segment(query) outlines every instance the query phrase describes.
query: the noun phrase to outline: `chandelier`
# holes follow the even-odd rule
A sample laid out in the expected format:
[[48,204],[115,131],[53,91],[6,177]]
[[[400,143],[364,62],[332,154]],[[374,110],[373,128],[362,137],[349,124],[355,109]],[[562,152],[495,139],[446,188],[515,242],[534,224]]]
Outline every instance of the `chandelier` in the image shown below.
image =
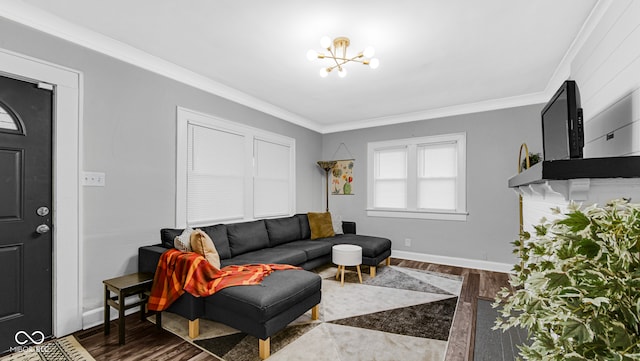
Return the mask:
[[379,66],[379,60],[376,58],[372,58],[374,54],[374,48],[370,46],[366,47],[363,51],[352,57],[347,55],[347,49],[350,44],[349,38],[345,37],[336,37],[333,41],[327,36],[323,36],[320,41],[321,46],[329,53],[316,52],[314,49],[307,51],[307,57],[310,62],[316,59],[329,59],[332,63],[327,67],[320,68],[320,76],[324,78],[333,70],[337,68],[339,77],[343,78],[347,75],[347,71],[343,66],[350,62],[357,62],[375,69]]

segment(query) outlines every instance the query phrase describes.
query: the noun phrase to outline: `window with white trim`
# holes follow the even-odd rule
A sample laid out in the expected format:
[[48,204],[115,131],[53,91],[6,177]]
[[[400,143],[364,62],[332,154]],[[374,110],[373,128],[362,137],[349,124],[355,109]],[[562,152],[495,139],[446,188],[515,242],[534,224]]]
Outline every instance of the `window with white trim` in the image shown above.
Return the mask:
[[287,137],[182,108],[178,108],[177,121],[176,227],[211,225],[216,223],[241,221],[290,215],[294,213],[295,201],[295,140]]
[[367,212],[369,216],[434,219],[455,220],[466,220],[466,135],[462,133],[451,134],[368,143],[368,189]]

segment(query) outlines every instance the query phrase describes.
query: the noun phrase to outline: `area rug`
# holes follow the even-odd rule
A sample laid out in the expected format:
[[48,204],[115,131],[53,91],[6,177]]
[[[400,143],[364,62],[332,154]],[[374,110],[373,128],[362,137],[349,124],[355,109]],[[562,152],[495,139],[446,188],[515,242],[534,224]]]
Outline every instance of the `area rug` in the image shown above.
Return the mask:
[[[323,278],[319,320],[312,322],[309,311],[271,338],[271,361],[311,360],[320,361],[394,360],[413,361],[443,361],[462,283],[461,277],[400,267],[380,267],[377,276],[373,279],[363,273],[363,284],[359,283],[357,275],[354,271],[345,273],[344,288],[335,278],[336,267],[328,267],[318,272]],[[188,338],[188,327],[186,319],[166,311],[163,315],[163,327],[222,360],[229,361],[259,361],[257,338],[212,321],[200,320],[200,336],[193,341]]]
[[505,332],[498,330],[492,330],[496,319],[499,315],[498,310],[492,308],[491,304],[493,301],[479,299],[477,304],[476,321],[476,329],[474,347],[474,361],[493,361],[497,360],[510,361],[516,360],[519,352],[518,346],[526,343],[528,339],[527,331],[518,327],[509,329]]
[[22,351],[13,353],[0,358],[0,361],[96,361],[85,348],[80,345],[73,335],[70,335],[60,339],[55,339],[36,346],[27,347]]

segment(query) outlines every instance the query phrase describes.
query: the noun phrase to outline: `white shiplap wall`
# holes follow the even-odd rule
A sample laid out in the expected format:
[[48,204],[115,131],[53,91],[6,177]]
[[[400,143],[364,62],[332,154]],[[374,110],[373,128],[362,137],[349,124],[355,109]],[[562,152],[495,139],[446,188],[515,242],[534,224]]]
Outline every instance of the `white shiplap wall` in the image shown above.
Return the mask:
[[[587,40],[576,55],[571,65],[571,76],[577,83],[580,89],[585,121],[585,157],[623,156],[640,154],[640,109],[640,51],[640,1],[634,0],[612,0],[607,10]],[[607,141],[605,135],[613,133],[613,138]]]

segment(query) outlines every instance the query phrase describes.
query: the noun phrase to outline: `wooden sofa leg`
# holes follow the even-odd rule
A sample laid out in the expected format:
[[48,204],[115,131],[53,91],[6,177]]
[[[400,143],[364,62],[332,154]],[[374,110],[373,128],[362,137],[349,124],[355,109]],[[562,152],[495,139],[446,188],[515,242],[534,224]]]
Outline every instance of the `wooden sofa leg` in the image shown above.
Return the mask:
[[311,320],[318,320],[319,316],[319,303],[312,308]]
[[265,360],[266,359],[270,356],[270,338],[264,339],[266,340],[259,339],[259,356],[261,360]]
[[192,320],[194,321],[189,320],[189,336],[192,340],[193,339],[199,336],[199,319]]
[[386,266],[390,266],[391,264],[391,258],[390,256],[386,258]]
[[375,278],[376,274],[376,266],[371,266],[369,267],[370,271],[370,276],[371,278]]

